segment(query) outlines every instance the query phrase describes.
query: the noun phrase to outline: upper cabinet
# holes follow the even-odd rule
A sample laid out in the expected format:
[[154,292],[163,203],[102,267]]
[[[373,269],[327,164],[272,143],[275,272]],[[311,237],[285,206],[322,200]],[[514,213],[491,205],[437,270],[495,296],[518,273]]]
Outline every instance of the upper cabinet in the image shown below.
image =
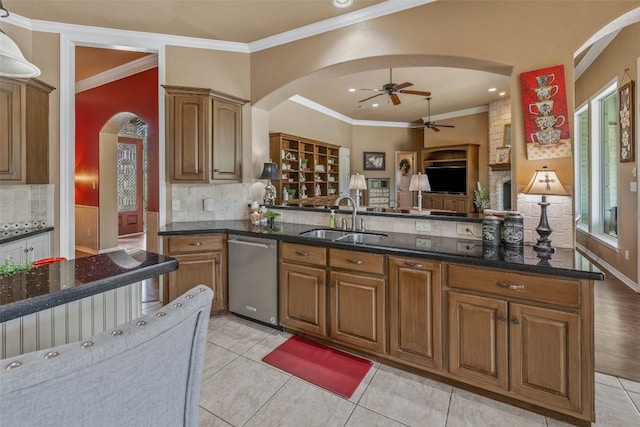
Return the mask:
[[167,173],[169,181],[173,183],[209,183],[242,181],[242,107],[247,101],[207,89],[170,86],[163,86],[166,91],[166,103]]
[[16,79],[4,77],[0,77],[0,184],[47,184],[49,180],[49,93],[55,88],[35,79]]

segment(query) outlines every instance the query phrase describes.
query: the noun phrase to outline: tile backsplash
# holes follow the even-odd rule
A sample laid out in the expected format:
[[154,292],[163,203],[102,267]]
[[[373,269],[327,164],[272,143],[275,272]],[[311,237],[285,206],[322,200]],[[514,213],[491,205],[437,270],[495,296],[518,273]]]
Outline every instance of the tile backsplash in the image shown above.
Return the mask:
[[53,226],[54,203],[54,188],[53,184],[46,184],[44,185],[0,185],[0,229],[6,230],[13,229],[19,229],[43,226]]
[[[175,184],[171,185],[172,211],[172,222],[202,221],[241,219],[248,218],[248,204],[251,203],[252,184],[242,183],[235,183],[231,184]],[[204,199],[210,200],[208,210],[204,209]]]

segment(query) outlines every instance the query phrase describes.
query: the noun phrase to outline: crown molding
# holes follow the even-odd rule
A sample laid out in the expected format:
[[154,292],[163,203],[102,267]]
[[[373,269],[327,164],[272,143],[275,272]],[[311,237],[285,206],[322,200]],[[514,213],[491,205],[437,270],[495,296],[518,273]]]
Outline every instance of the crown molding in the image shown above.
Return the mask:
[[324,106],[299,95],[293,95],[289,100],[328,116],[344,122],[353,126],[365,126],[384,127],[407,128],[413,127],[411,123],[401,122],[378,121],[362,120],[356,120],[330,109]]
[[35,31],[64,34],[70,40],[79,40],[88,45],[95,43],[105,48],[105,40],[109,40],[110,45],[117,46],[138,47],[148,49],[158,49],[162,46],[170,45],[244,53],[252,53],[323,33],[361,22],[434,2],[439,0],[387,0],[387,1],[349,13],[315,23],[249,43],[245,43],[153,33],[79,25],[29,19],[12,13],[4,21],[29,30]]
[[101,73],[76,82],[75,88],[75,92],[78,93],[92,89],[102,85],[140,73],[154,68],[158,66],[158,60],[157,55],[149,55],[114,68],[113,68]]
[[466,109],[454,111],[437,115],[433,115],[429,118],[428,116],[422,117],[422,121],[432,121],[443,120],[460,117],[487,112],[489,111],[488,105],[480,105],[482,106],[473,107]]
[[316,35],[331,31],[351,25],[402,11],[434,2],[439,0],[387,0],[387,1],[338,16],[321,21],[305,26],[268,37],[249,43],[249,52],[256,52]]

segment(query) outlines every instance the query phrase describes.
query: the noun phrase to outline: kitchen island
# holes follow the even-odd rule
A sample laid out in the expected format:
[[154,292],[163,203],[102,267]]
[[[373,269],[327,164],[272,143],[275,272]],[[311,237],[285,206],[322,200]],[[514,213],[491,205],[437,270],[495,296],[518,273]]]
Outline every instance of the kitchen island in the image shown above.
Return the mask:
[[[383,362],[415,371],[478,393],[581,425],[587,425],[595,419],[594,394],[593,281],[604,279],[604,274],[574,249],[558,248],[550,259],[540,259],[531,246],[517,247],[483,245],[483,241],[413,233],[369,230],[365,232],[334,230],[308,224],[281,222],[269,227],[241,221],[170,223],[159,232],[168,248],[173,239],[189,239],[190,257],[198,257],[196,248],[206,246],[206,239],[216,235],[223,241],[228,233],[274,239],[279,245],[279,323],[291,332],[371,356]],[[224,285],[219,291],[227,295]]]
[[0,277],[0,326],[2,333],[0,344],[0,357],[5,358],[30,351],[79,340],[138,317],[141,313],[140,285],[142,280],[168,273],[178,268],[178,262],[170,257],[140,250],[130,251],[119,250],[102,254],[34,267],[28,271]]

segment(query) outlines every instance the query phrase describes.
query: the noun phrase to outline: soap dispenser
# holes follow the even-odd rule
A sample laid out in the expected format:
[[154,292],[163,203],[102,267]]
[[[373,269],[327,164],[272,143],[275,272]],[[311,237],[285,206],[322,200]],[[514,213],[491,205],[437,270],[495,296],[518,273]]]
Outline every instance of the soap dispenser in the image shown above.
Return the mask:
[[332,208],[330,211],[329,226],[331,229],[336,228],[336,217],[335,212]]

